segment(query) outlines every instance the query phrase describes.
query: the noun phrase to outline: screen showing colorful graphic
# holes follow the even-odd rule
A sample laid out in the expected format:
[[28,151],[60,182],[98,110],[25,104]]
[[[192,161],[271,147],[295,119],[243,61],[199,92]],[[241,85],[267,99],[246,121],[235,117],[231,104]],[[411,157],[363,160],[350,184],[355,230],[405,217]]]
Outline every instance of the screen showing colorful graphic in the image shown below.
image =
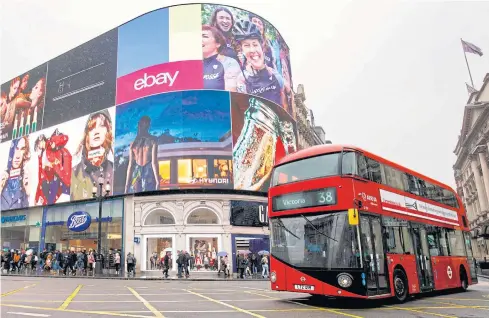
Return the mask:
[[99,36],[1,85],[0,116],[0,175],[1,209],[6,210],[48,205],[91,198],[94,183],[110,183],[114,194],[122,194],[173,189],[207,188],[266,192],[269,186],[271,168],[274,162],[297,149],[297,133],[288,47],[278,31],[267,21],[259,16],[237,8],[210,4],[191,4],[164,8],[147,13]]
[[118,28],[118,54],[117,77],[121,77],[139,70],[154,65],[169,63],[169,10],[166,8],[150,12],[144,15],[126,23]]
[[232,143],[229,92],[205,91],[186,91],[155,95],[140,99],[117,107],[116,143],[116,171],[114,189],[115,193],[130,193],[159,190],[161,189],[207,187],[232,188]]
[[0,116],[0,142],[18,138],[36,131],[42,128],[43,115],[45,106],[46,84],[47,64],[43,64],[1,85]]
[[48,62],[48,69],[46,107],[44,118],[44,127],[49,127],[113,106],[115,102],[116,77],[117,65],[117,40],[118,30],[114,29],[77,47],[55,58]]
[[285,110],[270,101],[245,94],[237,93],[231,93],[232,134],[233,138],[234,186],[236,190],[246,190],[267,192],[270,184],[270,177],[273,165],[277,161],[286,155],[297,151],[297,131],[296,124]]
[[104,184],[113,182],[114,164],[113,146],[114,140],[113,127],[115,123],[115,108],[113,107],[62,124],[55,127],[51,127],[11,141],[7,143],[8,149],[5,154],[8,161],[0,167],[3,171],[2,178],[1,204],[2,210],[24,208],[31,206],[41,206],[64,202],[88,199],[92,197],[93,184],[98,184],[101,177]]
[[267,21],[259,16],[241,9],[205,3],[202,7],[202,44],[204,63],[204,88],[215,89],[223,89],[256,95],[269,100],[284,108],[291,116],[295,119],[295,108],[293,100],[292,83],[290,68],[289,51],[287,46],[277,30]]

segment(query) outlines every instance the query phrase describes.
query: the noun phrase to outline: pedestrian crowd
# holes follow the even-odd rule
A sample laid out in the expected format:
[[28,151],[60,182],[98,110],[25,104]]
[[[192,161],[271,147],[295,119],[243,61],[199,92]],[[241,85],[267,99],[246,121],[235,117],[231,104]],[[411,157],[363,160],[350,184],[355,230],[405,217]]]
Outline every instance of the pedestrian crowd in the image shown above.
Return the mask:
[[80,276],[94,275],[97,261],[101,262],[103,268],[114,268],[117,276],[121,271],[121,260],[120,251],[115,251],[111,250],[107,256],[101,254],[98,260],[97,254],[94,250],[78,249],[76,252],[74,249],[62,251],[57,250],[51,251],[44,250],[38,254],[38,253],[32,250],[7,250],[2,250],[1,261],[1,267],[4,274],[14,273],[17,274],[51,274]]
[[[101,263],[102,274],[106,275],[112,273],[119,277],[124,269],[121,265],[121,251],[110,249],[108,254],[101,253],[98,258],[96,251],[83,249],[76,250],[72,248],[64,251],[48,251],[44,249],[40,254],[32,250],[10,250],[6,249],[1,252],[1,266],[3,274],[50,275],[77,276],[95,276],[97,262]],[[254,253],[238,253],[236,260],[238,278],[244,279],[255,278],[269,278],[269,260],[267,254],[261,255]],[[191,271],[209,270],[207,268],[195,266],[193,258],[188,251],[180,250],[176,254],[177,278],[189,278]],[[160,259],[154,260],[155,268],[162,269],[164,278],[168,278],[173,263],[172,252],[168,251]],[[218,277],[223,273],[225,278],[232,278],[231,263],[226,252],[225,255],[219,256],[219,265],[215,265]],[[135,277],[137,260],[130,251],[125,258],[127,277]]]

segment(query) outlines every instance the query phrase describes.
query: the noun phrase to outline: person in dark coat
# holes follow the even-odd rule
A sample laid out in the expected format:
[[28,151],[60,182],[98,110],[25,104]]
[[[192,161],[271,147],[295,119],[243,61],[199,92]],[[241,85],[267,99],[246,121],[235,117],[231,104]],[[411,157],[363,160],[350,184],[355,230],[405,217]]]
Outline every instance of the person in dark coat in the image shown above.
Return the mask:
[[184,261],[184,266],[185,274],[188,279],[189,276],[189,269],[191,257],[187,250],[186,252],[185,250]]
[[248,265],[248,261],[246,257],[243,256],[243,254],[239,254],[238,259],[238,263],[239,275],[241,279],[244,279],[244,274],[245,270]]
[[171,252],[167,252],[164,257],[163,260],[163,273],[165,278],[167,278],[169,277],[168,273],[170,265],[171,260],[169,255],[170,253]]

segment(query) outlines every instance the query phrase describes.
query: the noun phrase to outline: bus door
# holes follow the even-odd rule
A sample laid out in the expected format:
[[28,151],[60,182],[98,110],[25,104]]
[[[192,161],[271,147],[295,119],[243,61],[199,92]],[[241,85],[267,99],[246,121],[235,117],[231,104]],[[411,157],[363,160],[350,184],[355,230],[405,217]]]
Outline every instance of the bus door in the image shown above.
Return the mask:
[[421,291],[433,289],[433,276],[430,255],[428,244],[428,240],[426,230],[423,224],[416,223],[412,223],[413,242],[414,246],[415,253],[417,260],[417,268],[418,276],[420,283],[420,287]]
[[386,262],[380,217],[368,215],[361,215],[360,221],[360,225],[362,241],[362,251],[366,272],[367,295],[369,296],[386,294],[389,293],[389,288],[386,270]]

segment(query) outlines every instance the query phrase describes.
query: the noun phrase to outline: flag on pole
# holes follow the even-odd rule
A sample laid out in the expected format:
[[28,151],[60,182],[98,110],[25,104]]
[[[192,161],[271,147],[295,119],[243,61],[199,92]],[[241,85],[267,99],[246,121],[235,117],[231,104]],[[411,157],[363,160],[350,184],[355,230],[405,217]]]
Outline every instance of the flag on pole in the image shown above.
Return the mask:
[[462,42],[464,52],[466,52],[476,54],[480,56],[484,55],[483,54],[482,50],[477,46],[469,42],[467,42],[463,40],[461,40]]
[[466,87],[469,94],[470,96],[473,92],[474,93],[478,91],[473,87],[467,83],[466,82]]

